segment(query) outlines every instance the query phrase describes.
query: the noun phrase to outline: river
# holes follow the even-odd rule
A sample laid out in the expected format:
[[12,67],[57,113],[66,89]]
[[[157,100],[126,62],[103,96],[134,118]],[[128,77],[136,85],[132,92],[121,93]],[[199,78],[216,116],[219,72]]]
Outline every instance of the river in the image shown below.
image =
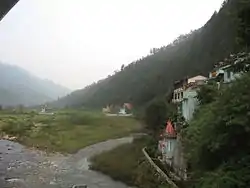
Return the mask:
[[5,140],[0,140],[0,187],[3,188],[71,188],[72,185],[77,184],[87,184],[89,188],[130,188],[122,183],[113,180],[109,177],[101,173],[89,170],[89,165],[88,158],[101,152],[109,150],[122,144],[132,142],[133,137],[126,137],[124,138],[110,140],[89,146],[72,155],[52,154],[48,154],[44,152],[33,149],[27,148],[17,143]]

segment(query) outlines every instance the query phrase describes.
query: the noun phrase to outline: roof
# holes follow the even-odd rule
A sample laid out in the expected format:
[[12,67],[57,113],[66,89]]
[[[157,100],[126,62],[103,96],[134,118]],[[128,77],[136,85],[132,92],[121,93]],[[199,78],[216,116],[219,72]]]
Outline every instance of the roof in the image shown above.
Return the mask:
[[124,107],[126,107],[130,110],[133,108],[131,103],[124,103]]
[[4,16],[8,13],[19,0],[0,0],[0,22]]
[[171,121],[168,120],[167,123],[166,127],[166,131],[167,135],[173,136],[177,134],[176,133],[171,122]]
[[231,54],[229,57],[224,59],[224,61],[221,61],[215,64],[214,66],[214,70],[222,69],[226,69],[232,66],[233,65],[244,62],[245,61],[250,58],[250,53],[242,52],[235,54]]
[[199,76],[192,77],[188,79],[188,83],[199,81],[205,80],[208,78],[206,77],[201,75],[197,75]]

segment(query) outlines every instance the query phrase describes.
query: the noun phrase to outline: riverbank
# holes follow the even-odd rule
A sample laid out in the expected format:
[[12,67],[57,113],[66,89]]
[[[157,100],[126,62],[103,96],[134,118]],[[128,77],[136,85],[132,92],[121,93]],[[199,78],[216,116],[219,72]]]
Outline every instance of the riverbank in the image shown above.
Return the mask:
[[130,188],[123,183],[113,180],[104,174],[89,170],[89,165],[88,158],[105,151],[110,150],[122,144],[131,143],[133,139],[131,136],[118,139],[114,139],[92,145],[80,150],[75,154],[64,155],[56,153],[51,153],[47,154],[46,152],[27,148],[17,143],[0,139],[0,156],[1,160],[0,167],[0,187],[10,188],[14,187],[25,188],[59,188],[57,187],[66,188],[72,187],[75,184],[86,184],[92,188]]
[[7,135],[13,138],[20,143],[30,147],[38,148],[45,151],[67,153],[75,153],[80,149],[90,145],[110,139],[118,138],[130,135],[132,133],[140,131],[141,127],[139,122],[132,118],[128,117],[108,117],[100,113],[83,111],[69,110],[64,111],[59,111],[52,115],[43,115],[32,113],[6,114],[0,114],[0,129],[2,136]]
[[148,142],[150,138],[143,136],[145,137],[135,139],[132,143],[128,143],[115,148],[112,150],[102,153],[91,158],[91,169],[94,170],[99,171],[111,177],[115,180],[118,180],[123,182],[130,186],[134,186],[142,188],[160,188],[167,187],[162,184],[162,180],[157,177],[152,169],[150,165],[143,155],[142,150]]

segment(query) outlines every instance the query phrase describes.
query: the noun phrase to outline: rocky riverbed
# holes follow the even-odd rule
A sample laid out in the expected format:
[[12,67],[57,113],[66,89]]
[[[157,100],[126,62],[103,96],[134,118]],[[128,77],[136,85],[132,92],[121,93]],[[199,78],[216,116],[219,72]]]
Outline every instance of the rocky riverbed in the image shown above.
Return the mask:
[[106,141],[87,147],[72,155],[52,154],[48,154],[44,152],[33,149],[27,148],[15,142],[4,140],[0,140],[0,187],[3,188],[69,188],[75,184],[87,184],[89,188],[129,188],[124,184],[113,180],[107,176],[97,172],[89,170],[89,165],[88,158],[103,151],[110,150],[122,144],[132,142],[133,137],[125,137],[127,138],[115,139]]

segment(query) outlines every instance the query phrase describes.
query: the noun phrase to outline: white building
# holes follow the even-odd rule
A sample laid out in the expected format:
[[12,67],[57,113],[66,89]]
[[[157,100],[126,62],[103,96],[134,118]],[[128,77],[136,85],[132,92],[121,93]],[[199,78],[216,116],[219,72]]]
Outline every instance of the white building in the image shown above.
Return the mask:
[[203,85],[207,79],[208,78],[200,75],[199,75],[188,79],[185,79],[187,80],[182,82],[181,87],[177,88],[174,90],[172,102],[178,104],[179,112],[185,119],[187,121],[191,120],[193,116],[193,114],[198,105],[197,92],[197,88],[199,85]]
[[[209,73],[209,79],[216,79],[217,82],[228,83],[229,83],[240,77],[244,72],[247,72],[247,68],[248,70],[250,65],[246,63],[245,65],[244,63],[245,59],[237,59],[233,64],[229,64],[224,66],[215,68],[214,70]],[[234,67],[240,65],[241,67],[242,65],[241,70],[234,70]]]
[[199,75],[194,77],[193,77],[176,82],[177,83],[176,85],[173,93],[173,97],[172,102],[174,103],[178,103],[182,102],[184,97],[184,93],[189,85],[192,85],[192,83],[196,83],[197,85],[202,84],[207,80],[207,77],[206,77]]
[[126,114],[126,109],[125,108],[121,108],[119,112],[119,114],[124,115]]
[[199,104],[199,102],[197,98],[197,90],[193,88],[189,88],[185,90],[183,96],[183,100],[181,106],[182,115],[185,119],[186,121],[190,121],[192,119],[193,115]]

